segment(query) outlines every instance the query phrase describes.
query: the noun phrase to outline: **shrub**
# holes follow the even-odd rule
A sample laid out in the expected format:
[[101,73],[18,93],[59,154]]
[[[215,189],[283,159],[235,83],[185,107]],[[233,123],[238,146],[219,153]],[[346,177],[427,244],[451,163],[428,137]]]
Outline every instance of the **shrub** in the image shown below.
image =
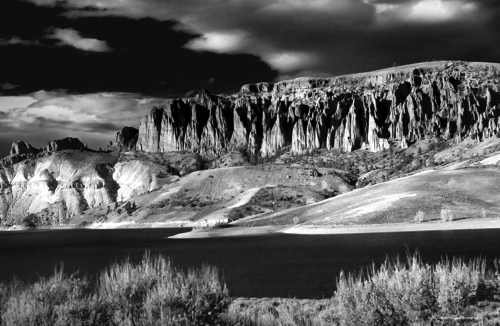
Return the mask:
[[37,228],[40,224],[40,219],[34,214],[29,214],[28,216],[23,219],[22,224],[27,228],[33,229]]
[[423,212],[419,210],[415,216],[414,219],[415,222],[421,223],[425,221],[425,216],[424,212]]
[[50,279],[43,279],[30,286],[0,286],[0,325],[15,325],[126,325],[183,325],[187,326],[208,325],[216,325],[221,323],[222,313],[226,311],[231,301],[226,288],[219,280],[217,269],[205,265],[201,270],[190,270],[186,273],[173,267],[170,261],[160,256],[153,258],[146,252],[141,263],[135,266],[128,260],[112,266],[101,275],[95,290],[90,292],[88,280],[64,275],[61,267]]
[[[334,318],[341,325],[408,325],[436,323],[442,317],[456,317],[466,312],[467,307],[479,300],[485,298],[481,291],[489,280],[494,279],[491,273],[486,272],[485,259],[477,259],[467,264],[462,260],[442,261],[434,266],[422,263],[419,257],[416,253],[413,257],[408,256],[406,265],[397,260],[392,263],[388,260],[377,270],[373,266],[367,273],[366,277],[341,274],[337,282],[337,290],[333,299],[336,309]],[[494,281],[496,294],[499,289],[498,281]]]
[[[422,263],[418,254],[408,255],[406,262],[386,260],[378,269],[374,265],[364,274],[341,274],[337,281],[337,289],[332,298],[304,304],[294,299],[264,300],[251,309],[244,309],[243,304],[229,306],[231,300],[225,287],[220,281],[216,268],[205,266],[199,270],[190,270],[186,273],[175,268],[169,260],[160,256],[153,258],[146,252],[141,263],[136,265],[127,260],[119,264],[115,264],[101,274],[95,289],[90,288],[87,279],[64,275],[61,268],[56,270],[52,277],[27,286],[15,281],[9,285],[0,284],[0,325],[96,325],[174,325],[191,326],[212,325],[275,326],[378,325],[442,325],[443,321],[463,317],[484,317],[484,313],[497,309],[500,280],[498,276],[499,260],[494,261],[497,273],[487,270],[485,259],[475,259],[468,263],[461,259],[443,260],[433,266]],[[487,300],[491,301],[490,310],[484,308]]]
[[453,221],[453,217],[452,213],[450,209],[447,209],[443,208],[440,213],[440,217],[442,221],[442,222]]
[[223,221],[218,221],[214,224],[213,224],[211,228],[216,229],[220,229],[227,228],[231,227],[231,224],[229,222]]
[[25,286],[18,284],[10,289],[10,293],[9,298],[5,300],[2,316],[2,322],[8,325],[60,325],[71,324],[76,311],[80,310],[82,306],[88,305],[88,282],[85,278],[81,279],[73,275],[69,276],[64,275],[62,265],[60,269],[56,269],[53,276],[47,279],[42,278],[36,283],[31,286]]
[[293,219],[293,223],[296,225],[299,224],[300,220],[301,219],[297,216],[296,215]]
[[220,321],[221,313],[225,311],[231,302],[226,286],[220,283],[217,270],[206,265],[200,270],[189,270],[186,274],[178,270],[167,260],[160,256],[152,260],[146,252],[141,264],[135,266],[128,261],[113,266],[101,276],[99,287],[99,296],[116,308],[114,315],[120,325],[128,324],[137,326],[139,322],[143,324],[192,325],[214,325]]
[[466,265],[461,259],[454,259],[451,263],[447,261],[437,265],[435,269],[435,277],[437,284],[437,303],[441,311],[446,314],[457,315],[461,313],[468,305],[476,302],[478,298],[478,289],[481,284],[484,284],[486,273],[486,264],[485,260],[477,259]]

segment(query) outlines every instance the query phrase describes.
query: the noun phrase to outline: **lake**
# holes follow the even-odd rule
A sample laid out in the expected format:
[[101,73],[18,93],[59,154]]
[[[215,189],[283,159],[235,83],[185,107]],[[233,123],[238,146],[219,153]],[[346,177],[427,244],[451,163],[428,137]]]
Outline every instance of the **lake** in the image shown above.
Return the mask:
[[153,254],[159,253],[171,257],[175,265],[185,268],[200,267],[204,263],[217,266],[223,274],[226,284],[235,297],[282,297],[315,298],[330,297],[335,289],[335,281],[341,270],[355,272],[373,263],[380,264],[387,256],[404,258],[407,251],[413,252],[418,249],[424,262],[435,262],[446,256],[461,256],[467,259],[479,256],[486,257],[492,267],[493,258],[500,257],[500,230],[474,230],[338,235],[296,235],[282,234],[202,239],[170,239],[166,237],[182,232],[187,229],[143,229],[97,230],[76,229],[72,230],[48,230],[0,232],[0,280],[6,282],[11,280],[14,274],[23,281],[36,281],[38,277],[51,275],[56,264],[63,262],[65,271],[69,273],[77,272],[94,277],[112,262],[120,261],[129,256],[132,261],[139,261],[147,249]]

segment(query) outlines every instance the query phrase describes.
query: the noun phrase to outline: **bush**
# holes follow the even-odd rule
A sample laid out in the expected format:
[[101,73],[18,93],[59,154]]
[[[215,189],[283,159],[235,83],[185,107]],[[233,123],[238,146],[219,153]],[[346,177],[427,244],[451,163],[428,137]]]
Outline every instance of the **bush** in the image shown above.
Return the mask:
[[69,277],[63,274],[62,265],[60,269],[56,269],[54,275],[48,279],[42,278],[32,286],[23,286],[19,284],[10,288],[9,298],[4,301],[2,317],[2,324],[11,325],[63,325],[70,324],[74,318],[77,311],[81,310],[83,306],[89,306],[88,295],[89,283],[85,278],[80,279],[72,275]]
[[450,209],[447,209],[443,208],[440,213],[440,217],[442,221],[442,222],[453,221],[453,217],[452,213]]
[[467,306],[476,302],[478,298],[478,290],[481,284],[485,284],[486,266],[485,260],[477,259],[468,264],[464,264],[462,260],[458,259],[454,259],[451,263],[447,261],[436,266],[435,271],[435,276],[437,284],[437,303],[441,311],[446,314],[457,315],[461,313]]
[[[341,325],[408,325],[436,323],[442,317],[453,318],[466,312],[467,307],[479,300],[486,298],[481,290],[494,276],[485,270],[485,259],[479,259],[466,263],[460,259],[442,261],[433,267],[422,263],[419,257],[416,253],[413,257],[408,256],[406,265],[397,260],[392,263],[388,260],[376,271],[374,266],[368,272],[366,277],[360,276],[356,277],[342,274],[337,282],[337,290],[333,299],[336,309],[334,318]],[[493,283],[497,294],[499,289],[498,279]]]
[[222,229],[231,227],[231,224],[229,222],[223,221],[218,221],[214,224],[213,224],[211,228],[214,229]]
[[22,225],[26,227],[26,228],[33,229],[37,228],[41,223],[40,224],[40,219],[34,214],[30,214],[22,220]]
[[90,291],[88,280],[64,275],[61,269],[56,271],[53,277],[44,279],[30,286],[0,287],[1,325],[153,325],[215,325],[221,323],[222,313],[226,311],[231,301],[226,288],[219,280],[217,269],[205,265],[201,270],[190,270],[185,273],[173,267],[170,261],[160,256],[153,258],[146,252],[141,263],[135,266],[128,260],[112,266],[101,275],[95,291]]
[[174,268],[169,261],[159,257],[152,260],[146,253],[141,265],[134,266],[128,261],[115,265],[101,276],[99,296],[115,308],[115,318],[121,324],[129,324],[136,325],[140,322],[148,324],[158,323],[162,324],[197,325],[213,324],[217,322],[222,312],[226,309],[230,302],[226,288],[220,285],[216,269],[205,266],[201,271],[190,270],[186,275]]
[[194,326],[208,325],[275,326],[378,325],[442,325],[444,321],[463,317],[484,317],[487,312],[496,313],[498,297],[500,293],[499,262],[495,261],[496,273],[487,270],[485,259],[475,259],[468,263],[460,259],[444,260],[433,266],[422,263],[418,254],[408,255],[405,263],[387,260],[377,270],[374,265],[364,274],[355,275],[342,273],[337,281],[337,289],[332,298],[304,304],[294,299],[281,299],[273,302],[263,301],[251,310],[242,310],[243,304],[228,306],[232,301],[225,286],[220,282],[216,268],[205,266],[199,270],[190,270],[186,273],[173,267],[170,261],[160,256],[153,258],[146,252],[141,263],[136,265],[127,260],[119,264],[115,264],[101,274],[95,289],[91,288],[87,279],[64,275],[61,268],[56,270],[52,277],[27,286],[15,281],[9,285],[0,284],[0,325],[72,325],[76,326],[105,325],[171,325]]
[[415,222],[421,223],[425,221],[425,216],[424,212],[423,212],[419,210],[415,216],[414,219]]

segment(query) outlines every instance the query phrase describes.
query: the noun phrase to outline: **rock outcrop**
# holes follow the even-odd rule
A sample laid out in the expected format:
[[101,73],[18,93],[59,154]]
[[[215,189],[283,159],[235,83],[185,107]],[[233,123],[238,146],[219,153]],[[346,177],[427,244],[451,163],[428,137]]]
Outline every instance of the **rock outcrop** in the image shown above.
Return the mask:
[[63,223],[69,218],[80,215],[85,210],[104,204],[109,204],[115,201],[118,186],[112,177],[113,172],[114,158],[108,155],[89,152],[82,153],[77,151],[55,152],[48,156],[42,156],[9,166],[0,167],[0,197],[1,219],[3,224],[20,224],[21,220],[30,214],[45,212],[43,222],[50,225]]
[[57,151],[74,149],[76,150],[85,148],[85,145],[77,138],[67,137],[62,139],[50,141],[46,147],[45,150],[49,152]]
[[500,65],[459,62],[444,62],[440,64],[422,64],[370,73],[329,78],[300,78],[271,84],[263,83],[243,86],[238,94],[227,96],[214,96],[203,90],[193,98],[168,100],[162,108],[155,108],[141,121],[136,149],[149,152],[162,152],[188,150],[197,152],[206,157],[216,157],[235,148],[244,148],[261,156],[271,155],[281,148],[291,146],[292,151],[299,153],[319,148],[331,149],[335,148],[347,151],[363,148],[373,151],[380,151],[389,146],[389,141],[396,141],[404,147],[427,135],[454,137],[457,141],[469,135],[479,141],[500,132]]
[[10,155],[0,160],[0,164],[11,165],[25,160],[28,158],[33,157],[43,150],[35,148],[29,144],[24,141],[14,141],[11,147],[10,151]]
[[117,194],[117,201],[125,201],[136,196],[152,191],[160,189],[162,186],[180,178],[177,176],[172,176],[165,172],[165,168],[154,162],[136,160],[131,161],[120,162],[116,164],[114,168],[113,179],[118,183],[119,187]]
[[117,132],[116,134],[115,141],[115,145],[122,148],[126,150],[134,150],[137,142],[139,130],[133,127],[129,127],[127,126],[122,129],[122,130]]
[[41,150],[33,147],[33,146],[29,144],[24,141],[14,141],[11,147],[10,151],[10,155],[26,155],[31,154],[35,155],[39,153]]

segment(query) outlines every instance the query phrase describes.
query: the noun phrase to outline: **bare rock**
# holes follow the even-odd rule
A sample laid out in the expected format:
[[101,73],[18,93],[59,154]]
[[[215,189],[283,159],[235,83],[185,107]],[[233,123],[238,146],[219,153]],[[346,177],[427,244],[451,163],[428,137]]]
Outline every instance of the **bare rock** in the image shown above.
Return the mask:
[[14,141],[12,145],[11,144],[10,155],[34,154],[33,155],[39,154],[38,153],[42,150],[33,147],[33,146],[29,144],[24,141]]
[[129,127],[127,126],[122,129],[122,130],[117,132],[116,134],[115,141],[115,145],[122,148],[126,150],[131,150],[135,149],[138,138],[138,136],[139,130],[133,127]]
[[62,139],[50,141],[46,147],[46,151],[49,152],[65,150],[77,150],[85,148],[85,146],[79,139],[70,137],[67,137]]
[[202,89],[194,98],[168,100],[163,108],[156,108],[141,121],[136,149],[150,152],[187,151],[197,152],[204,157],[215,158],[237,148],[254,154],[271,155],[284,147],[290,146],[292,151],[298,153],[322,148],[352,151],[363,147],[375,152],[386,149],[390,141],[399,142],[403,148],[428,135],[459,139],[472,135],[478,141],[500,133],[500,120],[498,112],[500,104],[500,94],[494,78],[477,78],[486,75],[488,71],[500,71],[500,65],[454,62],[450,64],[440,66],[424,63],[420,66],[406,69],[392,69],[370,73],[328,78],[299,78],[271,84],[265,83],[244,85],[238,93],[226,96],[215,96]]
[[270,92],[273,90],[274,84],[270,83],[266,83],[262,82],[264,83],[251,84],[247,84],[242,86],[240,90],[240,93],[255,93]]

